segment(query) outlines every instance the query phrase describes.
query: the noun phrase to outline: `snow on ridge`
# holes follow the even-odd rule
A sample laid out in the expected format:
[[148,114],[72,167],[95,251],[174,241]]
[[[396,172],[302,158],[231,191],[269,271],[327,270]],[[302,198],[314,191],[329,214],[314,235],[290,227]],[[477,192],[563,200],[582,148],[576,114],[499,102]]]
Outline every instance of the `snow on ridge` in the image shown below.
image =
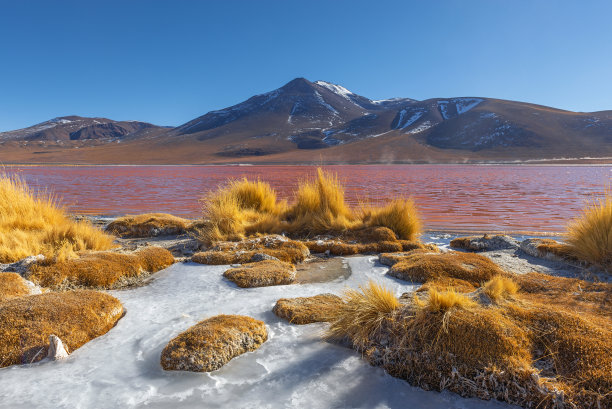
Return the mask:
[[356,95],[347,89],[339,85],[334,84],[324,81],[315,81],[315,84],[323,87],[338,95],[339,95],[348,100],[352,102],[355,102],[351,99],[351,95]]
[[437,103],[440,110],[442,116],[445,120],[450,118],[448,114],[448,107],[449,101],[444,100],[442,101],[438,101],[438,103]]
[[337,111],[323,99],[322,95],[317,91],[315,91],[315,97],[320,104],[325,107],[329,110],[335,115],[338,115],[338,111]]
[[425,114],[424,110],[420,109],[415,112],[413,112],[411,117],[409,117],[404,123],[404,117],[405,119],[407,112],[408,114],[408,109],[404,108],[399,112],[400,118],[399,116],[398,122],[395,129],[404,129],[411,125],[419,119]]
[[395,97],[395,98],[384,99],[378,100],[371,100],[371,103],[376,105],[380,105],[389,102],[393,102],[400,101],[406,99],[406,98],[399,97]]
[[417,127],[408,131],[407,133],[410,134],[416,134],[425,131],[435,125],[430,122],[431,121],[426,121]]
[[457,98],[452,100],[455,104],[457,109],[457,113],[460,115],[470,110],[482,102],[483,102],[483,99],[479,98]]

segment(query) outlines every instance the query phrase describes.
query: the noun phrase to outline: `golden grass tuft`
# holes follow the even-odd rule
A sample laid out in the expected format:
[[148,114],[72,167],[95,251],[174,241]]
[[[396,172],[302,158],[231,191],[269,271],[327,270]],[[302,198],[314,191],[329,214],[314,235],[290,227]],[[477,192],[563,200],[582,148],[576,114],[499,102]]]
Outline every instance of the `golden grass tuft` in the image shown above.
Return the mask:
[[574,253],[578,258],[603,268],[612,272],[612,191],[605,192],[605,197],[586,206],[582,213],[582,215],[569,224],[567,234],[567,243],[573,247]]
[[422,229],[420,218],[413,200],[409,198],[407,199],[395,199],[387,205],[383,207],[373,207],[369,206],[361,208],[361,219],[365,226],[377,226],[386,227],[392,230],[400,240],[416,240]]
[[360,346],[365,345],[381,328],[385,320],[389,318],[392,313],[400,307],[400,302],[390,290],[370,280],[366,286],[360,286],[360,290],[347,289],[342,296],[343,303],[337,310],[328,329],[328,337],[334,339],[349,339],[353,345]]
[[257,262],[248,263],[236,268],[232,268],[224,272],[223,276],[234,283],[243,288],[247,288],[291,284],[295,281],[296,271],[293,265],[285,262],[273,260],[265,260]]
[[258,233],[275,233],[280,227],[279,215],[284,211],[285,204],[277,201],[276,193],[268,183],[259,180],[253,181],[245,179],[231,181],[225,186],[216,191],[211,193],[203,199],[205,216],[208,220],[207,224],[200,231],[199,236],[207,245],[224,240],[238,240],[243,238],[247,232],[251,234]]
[[462,308],[464,309],[473,307],[477,304],[467,296],[459,292],[457,292],[453,289],[449,289],[445,291],[439,291],[433,287],[428,290],[427,300],[419,305],[434,312],[443,311],[443,312],[448,311],[454,308]]
[[310,253],[307,247],[302,243],[297,241],[289,240],[280,236],[263,236],[263,237],[242,241],[237,243],[233,242],[220,242],[214,247],[209,250],[203,252],[199,252],[193,255],[192,261],[202,264],[217,265],[243,263],[250,262],[253,256],[257,254],[263,254],[274,257],[282,261],[290,263],[296,263],[304,261],[308,257]]
[[186,219],[164,213],[145,213],[147,214],[131,215],[120,217],[113,221],[106,227],[106,231],[112,234],[123,237],[151,237],[156,236],[185,234],[189,229],[191,222]]
[[17,177],[0,175],[0,263],[13,262],[32,255],[42,254],[49,258],[64,259],[75,256],[77,251],[88,250],[106,250],[112,247],[113,237],[107,235],[87,222],[76,222],[71,220],[50,195],[42,192],[36,193],[30,190],[26,183]]
[[183,332],[169,342],[163,350],[161,356],[161,365],[164,370],[181,370],[199,372],[209,372],[219,369],[233,358],[247,352],[256,350],[266,341],[268,336],[265,323],[250,317],[235,315],[219,315],[202,321]]
[[36,362],[46,357],[49,344],[49,336],[53,334],[59,337],[70,352],[74,351],[87,342],[108,332],[122,316],[123,308],[119,300],[106,293],[86,290],[64,292],[52,292],[13,299],[0,303],[0,367]]
[[297,190],[295,202],[287,212],[285,216],[290,224],[288,228],[294,234],[305,236],[334,232],[338,233],[356,226],[358,222],[356,217],[345,201],[343,188],[336,175],[324,171],[318,167],[316,177],[311,180],[305,180],[300,183]]
[[478,285],[482,282],[487,281],[498,275],[501,276],[509,275],[488,258],[479,254],[454,252],[442,253],[433,253],[418,251],[413,251],[391,267],[388,274],[407,281],[416,282],[424,282],[447,277],[450,278],[460,279]]
[[137,283],[150,274],[165,268],[174,263],[174,258],[168,250],[160,247],[147,247],[131,254],[127,254],[115,252],[94,252],[82,254],[79,258],[51,263],[47,262],[37,263],[30,267],[28,279],[42,286],[57,289],[80,287],[103,289],[119,288]]
[[518,284],[508,277],[497,276],[484,284],[483,289],[484,292],[491,300],[496,302],[513,296],[518,292],[519,288]]
[[10,272],[0,272],[0,303],[7,300],[32,294],[33,290],[34,290],[19,274]]
[[321,294],[311,297],[283,298],[278,300],[274,306],[273,311],[277,316],[286,320],[293,324],[302,325],[317,322],[328,322],[336,315],[338,310],[343,304],[341,297],[331,294]]
[[[200,238],[207,246],[223,240],[239,240],[250,235],[286,232],[295,237],[304,238],[324,234],[330,234],[350,240],[369,243],[377,241],[396,242],[400,240],[415,241],[420,231],[421,225],[412,199],[398,199],[381,208],[363,205],[360,211],[355,211],[349,207],[345,200],[344,189],[337,176],[318,168],[314,178],[301,181],[298,186],[293,204],[289,206],[284,202],[277,202],[275,191],[266,183],[261,181],[250,181],[246,179],[231,182],[204,198],[204,215],[207,219],[197,233]],[[372,240],[373,235],[383,239]]]

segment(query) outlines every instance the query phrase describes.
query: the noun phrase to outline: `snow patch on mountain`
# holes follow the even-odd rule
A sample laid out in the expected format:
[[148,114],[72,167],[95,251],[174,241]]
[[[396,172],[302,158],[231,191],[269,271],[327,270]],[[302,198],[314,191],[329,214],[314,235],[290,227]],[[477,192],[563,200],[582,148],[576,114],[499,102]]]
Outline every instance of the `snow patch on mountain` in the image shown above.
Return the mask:
[[321,86],[342,97],[354,103],[354,102],[351,98],[351,96],[356,95],[344,87],[338,85],[323,81],[315,81],[315,84]]
[[[411,116],[407,118],[407,116],[411,110],[404,108],[399,113],[399,117],[397,125],[396,124],[395,129],[404,129],[408,127],[414,123],[424,115],[425,111],[421,109],[414,111],[410,112]],[[404,121],[405,117],[407,119]]]
[[315,96],[315,97],[319,103],[330,111],[335,115],[338,115],[338,111],[335,109],[323,99],[322,95],[317,91],[314,92]]
[[470,110],[482,102],[484,100],[480,98],[456,98],[452,100],[455,104],[458,114],[460,115]]
[[425,131],[435,125],[430,121],[425,121],[425,122],[418,126],[412,129],[407,132],[409,134],[416,134]]

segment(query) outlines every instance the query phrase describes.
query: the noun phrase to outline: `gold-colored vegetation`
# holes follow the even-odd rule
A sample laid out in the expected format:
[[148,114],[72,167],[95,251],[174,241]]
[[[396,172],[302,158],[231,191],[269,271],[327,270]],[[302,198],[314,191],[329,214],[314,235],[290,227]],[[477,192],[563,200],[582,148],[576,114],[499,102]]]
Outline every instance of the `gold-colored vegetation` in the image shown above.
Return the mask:
[[558,242],[552,239],[539,239],[538,242],[537,249],[540,254],[545,255],[549,253],[557,257],[567,260],[574,261],[579,261],[574,251],[574,247],[570,245],[564,243]]
[[240,287],[245,288],[292,284],[295,280],[296,272],[295,267],[291,264],[285,262],[274,260],[266,260],[262,261],[244,264],[241,267],[229,269],[222,275]]
[[200,372],[208,372],[217,370],[233,358],[244,353],[256,350],[261,344],[267,340],[267,329],[263,322],[249,317],[236,315],[220,315],[202,321],[180,334],[169,342],[162,352],[161,357],[161,364],[164,370],[180,370]]
[[487,257],[478,254],[453,252],[435,254],[415,251],[410,253],[400,261],[393,265],[388,273],[393,276],[407,281],[416,282],[424,282],[446,277],[464,280],[470,283],[477,284],[489,280],[497,275],[504,276],[508,275]]
[[542,281],[544,275],[533,273],[524,276],[496,276],[481,285],[483,290],[461,295],[452,288],[441,290],[432,287],[398,308],[378,308],[376,314],[362,314],[365,293],[352,290],[344,300],[346,305],[339,309],[330,326],[329,335],[338,338],[346,337],[372,364],[384,367],[391,375],[402,378],[425,389],[449,390],[465,396],[502,400],[526,407],[554,408],[563,407],[599,408],[612,406],[612,328],[609,316],[600,313],[601,304],[609,306],[610,284],[585,285],[585,296],[579,295],[558,298],[554,295],[588,284],[579,280],[555,277]]
[[189,220],[168,214],[162,213],[147,213],[133,216],[131,215],[120,217],[113,221],[106,227],[106,231],[112,234],[123,237],[151,237],[156,236],[185,234],[188,230],[191,224]]
[[612,272],[612,191],[607,191],[604,198],[594,202],[587,206],[580,217],[576,219],[568,226],[567,239],[567,243],[573,247],[574,253],[577,257],[588,262],[608,270]]
[[210,249],[206,251],[193,254],[192,261],[203,264],[216,265],[243,263],[247,263],[253,261],[259,261],[252,258],[258,254],[264,254],[288,263],[297,263],[306,259],[310,253],[307,247],[302,243],[297,241],[289,240],[280,236],[266,236],[239,242],[220,242]]
[[519,288],[518,284],[508,277],[497,276],[490,280],[483,286],[483,290],[486,295],[493,301],[497,301],[508,298],[514,296],[518,292]]
[[374,337],[378,336],[385,320],[389,318],[390,314],[401,306],[399,301],[392,292],[373,281],[369,281],[367,285],[360,287],[359,290],[347,289],[344,293],[342,298],[343,302],[335,312],[328,330],[328,337],[334,339],[343,339],[347,338],[358,347],[366,345]]
[[70,353],[90,340],[106,333],[113,327],[123,314],[123,307],[117,299],[106,293],[86,290],[65,292],[52,292],[13,299],[0,303],[0,367],[18,364],[25,364],[38,361],[46,357],[49,344],[49,336],[53,334],[60,337]]
[[7,300],[31,294],[33,289],[20,275],[16,273],[4,272],[0,272],[0,303]]
[[207,220],[199,231],[199,237],[206,245],[225,240],[238,240],[250,235],[278,233],[285,232],[295,237],[303,238],[323,234],[341,235],[354,230],[360,230],[370,227],[386,227],[393,231],[396,238],[414,241],[420,232],[420,222],[412,199],[398,199],[381,208],[366,206],[357,211],[349,207],[345,201],[344,190],[336,175],[317,169],[316,178],[300,181],[292,206],[277,200],[275,191],[266,183],[259,180],[255,181],[244,180],[234,181],[207,196],[204,200],[204,215]]
[[284,298],[278,300],[274,306],[273,311],[277,316],[286,320],[293,324],[303,325],[318,322],[326,322],[331,320],[336,315],[338,310],[342,305],[342,299],[336,295],[330,294],[322,294],[310,297]]
[[174,263],[174,258],[168,250],[160,247],[147,247],[131,254],[127,254],[115,252],[98,252],[84,253],[78,258],[50,263],[46,262],[38,263],[30,267],[28,279],[42,286],[57,289],[81,287],[104,289],[118,288],[134,284],[151,273],[153,273],[165,268]]
[[51,196],[43,192],[36,193],[30,190],[24,181],[16,177],[0,174],[0,263],[13,262],[32,255],[41,254],[48,258],[57,258],[61,260],[76,256],[77,251],[88,250],[106,250],[112,247],[113,236],[107,235],[87,222],[76,222],[70,219],[54,200]]

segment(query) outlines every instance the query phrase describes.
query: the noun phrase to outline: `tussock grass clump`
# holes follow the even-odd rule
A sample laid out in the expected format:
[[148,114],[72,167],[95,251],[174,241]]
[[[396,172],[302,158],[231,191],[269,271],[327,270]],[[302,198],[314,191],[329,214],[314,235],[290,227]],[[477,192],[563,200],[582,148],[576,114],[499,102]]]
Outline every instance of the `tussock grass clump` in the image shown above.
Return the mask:
[[161,356],[161,365],[164,370],[181,370],[199,372],[209,372],[219,369],[233,358],[247,352],[256,350],[268,339],[267,330],[264,322],[249,317],[236,315],[219,315],[202,321],[180,334],[169,342],[163,350]]
[[24,296],[35,293],[36,289],[19,275],[20,274],[9,272],[0,272],[0,303],[7,300]]
[[417,293],[427,292],[431,289],[433,289],[441,292],[450,290],[461,293],[471,293],[476,290],[477,290],[478,286],[474,284],[464,280],[454,278],[446,277],[442,277],[431,281],[428,281],[416,290]]
[[13,262],[32,255],[42,254],[49,258],[64,259],[75,256],[77,251],[88,250],[106,250],[112,247],[113,238],[107,235],[87,222],[76,222],[71,220],[50,195],[40,192],[36,194],[19,178],[0,174],[0,263],[6,263]]
[[52,292],[13,299],[0,303],[0,367],[36,362],[46,357],[49,344],[49,336],[53,334],[59,337],[70,352],[74,351],[87,342],[109,331],[123,315],[123,308],[119,300],[106,293],[86,290],[63,292]]
[[396,234],[399,239],[406,240],[416,240],[421,231],[422,227],[414,201],[410,198],[406,199],[395,199],[387,205],[382,207],[374,207],[368,206],[361,209],[361,219],[365,226],[380,226],[389,228]]
[[497,301],[508,298],[514,296],[518,292],[519,288],[518,284],[508,277],[497,276],[484,284],[483,289],[484,293],[493,301]]
[[168,250],[160,247],[148,247],[131,254],[127,254],[115,252],[94,252],[82,254],[79,258],[50,263],[44,262],[35,264],[30,267],[28,278],[32,281],[42,286],[57,289],[80,287],[103,289],[118,288],[131,285],[138,282],[149,274],[156,272],[169,266],[174,263],[174,258]]
[[260,233],[276,233],[281,227],[279,215],[284,211],[285,204],[277,201],[276,193],[268,183],[259,180],[253,181],[245,179],[231,181],[225,186],[214,192],[210,193],[204,200],[204,213],[208,220],[206,225],[200,231],[200,237],[207,245],[224,240],[241,240],[247,232],[251,234]]
[[498,275],[505,276],[509,275],[502,270],[493,262],[488,258],[479,254],[454,252],[444,253],[427,253],[415,251],[410,253],[401,261],[392,266],[388,274],[407,281],[416,282],[424,282],[446,277],[464,280],[478,285],[482,282],[487,281]]
[[[246,180],[234,181],[207,196],[204,200],[204,215],[207,219],[198,233],[201,240],[208,245],[227,240],[239,240],[249,235],[279,233],[285,232],[293,237],[300,238],[331,234],[335,236],[366,243],[377,242],[395,242],[399,240],[415,241],[420,231],[421,225],[413,201],[409,199],[398,199],[381,208],[363,205],[359,212],[351,209],[345,201],[344,188],[335,174],[326,172],[319,168],[315,177],[301,181],[298,186],[293,204],[289,206],[284,202],[277,201],[275,192],[266,182]],[[372,233],[384,237],[375,240],[371,237]]]
[[343,303],[337,310],[328,330],[328,337],[334,339],[349,339],[353,345],[359,347],[365,345],[380,331],[386,319],[390,319],[391,314],[401,306],[400,302],[390,290],[370,280],[366,286],[361,286],[359,290],[347,289],[342,296]]
[[358,222],[354,213],[346,203],[344,196],[344,189],[336,175],[325,172],[319,168],[316,177],[312,180],[304,180],[299,184],[294,205],[288,210],[285,216],[290,223],[289,229],[292,233],[302,236],[325,234],[333,232],[338,233],[357,226]]
[[147,213],[133,216],[129,215],[118,218],[110,223],[106,228],[106,232],[122,237],[152,237],[156,236],[185,234],[188,230],[191,223],[189,220],[168,214],[162,213]]
[[603,268],[608,271],[612,271],[612,191],[607,191],[604,198],[594,202],[587,206],[583,211],[581,216],[573,221],[568,227],[567,236],[567,243],[573,247],[574,253],[578,258]]
[[[437,289],[433,284],[453,283],[444,277],[428,282],[427,294],[418,294],[411,299],[403,297],[405,304],[382,319],[374,320],[354,314],[350,315],[351,323],[342,312],[359,308],[359,297],[345,298],[345,305],[330,326],[330,333],[335,337],[347,336],[372,364],[384,367],[391,375],[402,378],[425,389],[449,390],[463,396],[502,400],[525,407],[555,408],[564,407],[599,408],[612,406],[612,329],[610,325],[609,291],[612,285],[599,282],[580,290],[581,280],[552,277],[547,281],[540,281],[546,275],[531,273],[511,280],[506,276],[495,276],[479,289],[468,294],[460,294],[451,287],[444,290]],[[556,294],[577,289],[593,297],[572,295],[571,303]],[[603,313],[595,307],[599,302],[607,303],[608,313]],[[368,326],[376,322],[374,330],[359,332],[359,328]],[[489,302],[503,299],[505,303]],[[543,298],[541,294],[554,294]]]
[[572,246],[564,243],[558,242],[552,239],[539,239],[536,248],[539,253],[545,256],[548,254],[551,254],[562,259],[572,261],[578,261],[576,255]]
[[274,306],[273,311],[277,316],[286,320],[293,324],[303,325],[318,322],[325,322],[329,321],[336,315],[338,310],[343,303],[341,298],[333,294],[321,294],[310,297],[284,298],[278,300]]
[[260,287],[267,286],[292,284],[295,280],[296,272],[295,267],[291,264],[285,262],[274,260],[266,260],[262,261],[244,264],[240,267],[230,269],[224,272],[223,276],[243,288]]

